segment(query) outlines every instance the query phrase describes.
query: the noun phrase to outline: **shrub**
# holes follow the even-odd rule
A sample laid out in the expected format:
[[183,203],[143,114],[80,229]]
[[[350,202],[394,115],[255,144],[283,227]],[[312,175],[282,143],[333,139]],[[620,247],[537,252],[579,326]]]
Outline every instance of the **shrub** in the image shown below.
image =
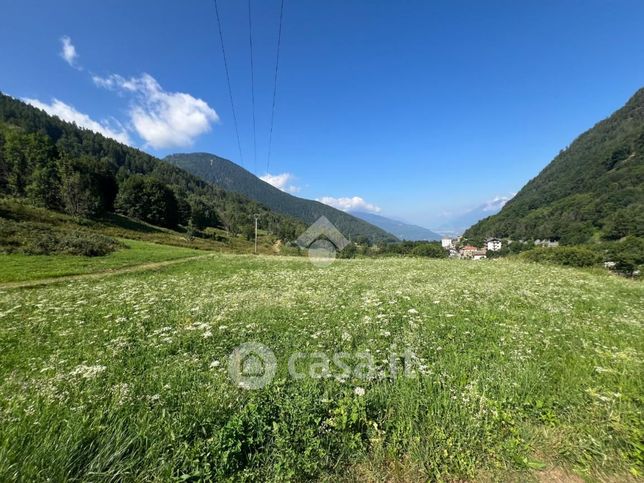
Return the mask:
[[75,255],[89,256],[89,257],[105,255],[125,246],[122,243],[112,238],[94,233],[90,233],[79,231],[75,231],[63,235],[58,241],[56,250],[60,253],[65,253]]
[[580,247],[554,247],[552,248],[535,248],[522,253],[519,257],[533,262],[550,263],[566,266],[581,267],[587,267],[599,264],[602,260],[602,256],[595,252],[586,248]]
[[412,249],[411,254],[415,256],[423,257],[436,258],[447,258],[448,252],[444,249],[437,243],[424,243],[416,246]]
[[67,231],[41,223],[33,223],[29,222],[19,223],[10,220],[2,219],[0,225],[0,253],[23,253],[33,255],[65,254],[87,256],[100,256],[105,255],[126,246],[117,240],[109,237],[81,230]]

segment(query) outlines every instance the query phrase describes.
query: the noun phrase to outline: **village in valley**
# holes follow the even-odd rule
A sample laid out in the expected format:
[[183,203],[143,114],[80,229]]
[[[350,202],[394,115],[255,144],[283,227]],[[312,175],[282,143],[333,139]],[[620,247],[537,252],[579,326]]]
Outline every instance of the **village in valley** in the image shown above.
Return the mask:
[[[479,247],[464,242],[463,237],[459,236],[454,238],[444,236],[441,240],[441,246],[445,249],[449,251],[449,258],[455,258],[477,260],[486,259],[492,253],[497,253],[502,251],[504,244],[508,245],[514,242],[511,240],[504,241],[498,238],[489,238]],[[550,248],[559,246],[559,242],[554,240],[540,240],[538,239],[533,242],[535,246]],[[524,244],[522,240],[518,242]]]

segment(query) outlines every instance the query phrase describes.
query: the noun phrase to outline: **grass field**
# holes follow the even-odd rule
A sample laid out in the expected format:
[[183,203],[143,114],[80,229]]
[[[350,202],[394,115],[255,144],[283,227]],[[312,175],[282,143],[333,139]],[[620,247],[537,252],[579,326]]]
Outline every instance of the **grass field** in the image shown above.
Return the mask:
[[48,255],[0,254],[0,283],[36,280],[46,278],[90,273],[123,268],[147,263],[164,261],[202,255],[203,251],[188,248],[176,247],[134,240],[121,239],[127,248],[118,250],[105,256],[95,257],[88,257],[72,255]]
[[[0,292],[0,480],[250,480],[529,480],[576,479],[623,481],[642,477],[643,350],[644,285],[612,275],[502,260],[482,262],[407,259],[341,260],[323,270],[297,258],[218,255],[204,261],[190,262],[161,270],[31,289]],[[261,389],[249,390],[233,385],[228,373],[229,356],[237,345],[253,340],[272,349],[277,359],[276,377]],[[405,362],[406,374],[391,375],[390,355],[411,354]],[[297,373],[324,376],[293,378],[286,363],[296,350],[305,354],[297,360]],[[365,352],[374,356],[372,371],[357,371]],[[340,351],[351,375],[333,358]]]

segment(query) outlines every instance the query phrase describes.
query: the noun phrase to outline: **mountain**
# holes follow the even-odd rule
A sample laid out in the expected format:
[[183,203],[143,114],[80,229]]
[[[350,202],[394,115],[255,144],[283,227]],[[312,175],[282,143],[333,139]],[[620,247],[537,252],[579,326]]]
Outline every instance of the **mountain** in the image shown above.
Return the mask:
[[228,191],[239,193],[264,205],[275,211],[298,219],[309,225],[315,222],[319,217],[324,216],[347,238],[354,239],[359,236],[366,236],[373,241],[395,240],[395,237],[386,231],[363,220],[319,202],[300,198],[284,192],[257,177],[243,168],[228,160],[209,153],[172,154],[163,159],[189,172],[200,178]]
[[401,221],[395,220],[371,213],[355,211],[350,211],[351,214],[372,224],[379,227],[388,232],[394,235],[401,240],[414,241],[426,241],[440,240],[442,236],[426,228],[419,226],[406,223]]
[[499,212],[510,197],[501,196],[489,201],[474,208],[456,215],[443,222],[437,229],[442,233],[454,236],[460,235],[470,227],[482,219],[489,217]]
[[564,244],[583,243],[598,239],[618,239],[628,235],[644,236],[644,88],[638,91],[622,108],[581,135],[568,147],[560,152],[549,165],[523,187],[503,208],[499,213],[480,221],[466,231],[464,236],[468,238],[482,238],[488,236],[506,237],[516,239],[558,239]]
[[99,217],[107,213],[117,211],[153,224],[170,227],[191,225],[198,228],[222,227],[234,234],[252,235],[254,225],[253,213],[260,213],[270,232],[285,240],[294,240],[306,227],[300,221],[274,212],[242,195],[218,188],[171,164],[97,133],[64,121],[28,104],[0,93],[0,194],[27,200],[32,204],[82,217]]

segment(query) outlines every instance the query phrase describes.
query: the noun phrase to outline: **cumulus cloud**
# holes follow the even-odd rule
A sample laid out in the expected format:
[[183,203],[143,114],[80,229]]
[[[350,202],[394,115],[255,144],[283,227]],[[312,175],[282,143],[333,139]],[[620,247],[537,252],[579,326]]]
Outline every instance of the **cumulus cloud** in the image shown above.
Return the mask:
[[107,77],[93,76],[93,81],[97,86],[119,92],[133,97],[129,112],[130,121],[134,129],[149,146],[156,149],[175,147],[186,147],[192,145],[195,139],[202,134],[210,131],[211,125],[219,120],[217,113],[204,101],[186,93],[165,91],[151,75],[145,74],[139,77],[126,78],[114,74]]
[[78,111],[72,106],[54,98],[50,104],[45,103],[36,99],[24,98],[25,102],[65,121],[73,123],[80,127],[85,128],[125,144],[132,145],[132,142],[125,128],[117,121],[110,122],[106,121],[99,122],[92,119],[86,114]]
[[318,201],[343,211],[358,211],[376,213],[380,212],[382,210],[377,206],[367,202],[362,198],[357,196],[351,197],[344,197],[336,198],[327,196],[327,197],[318,198],[317,201]]
[[264,181],[281,190],[292,194],[296,193],[300,191],[300,187],[292,184],[292,181],[296,178],[290,173],[276,174],[278,175],[267,174],[259,177]]
[[81,69],[77,64],[78,55],[76,49],[71,40],[69,36],[64,36],[61,38],[62,48],[60,54],[63,59],[71,66],[77,68]]
[[492,199],[485,202],[481,208],[481,210],[485,212],[492,211],[497,211],[501,209],[508,201],[514,197],[516,193],[513,193],[508,196],[496,196]]

